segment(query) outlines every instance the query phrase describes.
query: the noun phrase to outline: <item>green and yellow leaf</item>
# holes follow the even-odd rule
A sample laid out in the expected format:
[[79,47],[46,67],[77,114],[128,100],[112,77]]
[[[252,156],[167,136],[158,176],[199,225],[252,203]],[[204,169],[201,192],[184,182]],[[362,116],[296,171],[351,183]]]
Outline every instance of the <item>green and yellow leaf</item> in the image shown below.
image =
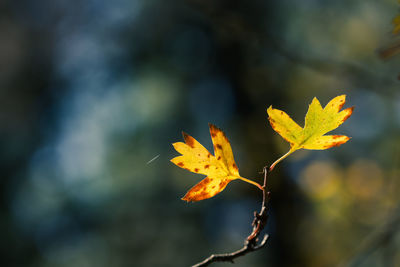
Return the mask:
[[186,143],[181,142],[173,143],[174,149],[182,155],[171,159],[171,161],[178,166],[192,172],[206,175],[208,177],[205,178],[189,190],[182,199],[188,201],[197,201],[210,198],[223,191],[229,182],[236,179],[240,179],[244,181],[252,184],[258,187],[262,190],[262,187],[257,183],[240,176],[238,168],[234,160],[232,149],[229,141],[223,132],[213,124],[209,124],[210,134],[212,139],[214,150],[214,156],[196,140],[188,134],[183,133],[183,137]]
[[311,103],[305,118],[305,124],[304,128],[301,127],[294,121],[283,111],[269,107],[267,111],[269,121],[273,129],[282,136],[285,140],[289,142],[291,147],[288,153],[283,156],[270,166],[272,170],[277,163],[295,151],[299,149],[322,150],[330,148],[334,146],[338,146],[348,141],[350,138],[343,135],[324,135],[327,133],[337,128],[350,117],[353,111],[354,107],[348,108],[341,111],[340,110],[345,103],[346,95],[342,95],[332,99],[323,109],[317,98],[314,98]]

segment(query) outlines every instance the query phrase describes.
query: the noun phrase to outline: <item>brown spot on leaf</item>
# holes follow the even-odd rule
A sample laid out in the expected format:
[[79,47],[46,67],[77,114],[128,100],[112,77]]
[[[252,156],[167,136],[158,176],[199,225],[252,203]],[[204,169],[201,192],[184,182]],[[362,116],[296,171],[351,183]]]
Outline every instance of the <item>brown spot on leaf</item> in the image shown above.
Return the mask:
[[211,179],[207,177],[201,181],[191,188],[187,193],[187,194],[191,193],[195,193],[201,191],[201,189],[206,188],[206,187],[211,181],[209,180]]
[[346,139],[331,143],[328,145],[327,145],[324,147],[325,149],[338,146],[342,145],[342,144],[347,142],[350,138],[348,136]]
[[194,148],[195,141],[194,138],[187,134],[188,133],[182,132],[183,136],[184,139],[186,144],[191,147]]
[[[283,138],[288,142],[291,143],[291,141],[286,138],[278,128],[276,124],[276,121],[269,117],[268,118],[268,119],[272,128]],[[290,133],[290,131],[288,130],[285,131],[288,133]]]
[[232,167],[237,170],[238,170],[238,168],[236,164],[234,163],[233,162]]
[[211,166],[207,164],[207,165],[204,166],[205,169],[207,169]]
[[207,177],[206,178],[202,180],[199,184],[201,183],[203,187],[204,186],[205,186],[211,182],[211,179]]
[[228,180],[224,179],[219,183],[219,186],[220,188],[226,186],[228,184]]
[[339,107],[338,105],[338,110],[336,111],[338,111],[344,106],[345,102],[342,98],[340,101]]
[[193,202],[203,200],[211,197],[209,193],[205,192],[197,193],[193,193],[189,192],[181,199],[188,202],[192,201]]
[[221,160],[221,156],[218,156],[217,160]]
[[214,186],[216,185],[212,186],[212,189],[215,189],[216,186]]
[[348,108],[343,111],[343,112],[347,112],[348,114],[343,118],[342,122],[346,121],[352,114],[354,109],[354,107],[350,107],[352,108]]
[[345,142],[336,142],[331,146],[335,147],[333,146],[338,146],[344,143]]
[[343,143],[341,142],[336,142],[332,143],[326,147],[329,148],[338,146]]
[[180,162],[176,164],[180,167],[183,167],[184,165],[184,163],[182,162]]
[[222,148],[221,144],[215,144],[214,146],[214,150],[218,149],[222,149]]
[[192,201],[197,201],[206,199],[211,197],[209,193],[205,192],[201,192],[201,193],[196,195]]
[[211,182],[211,179],[207,177],[201,181],[190,189],[185,195],[182,199],[183,200],[185,200],[189,202],[192,201],[197,201],[202,200],[208,198],[212,197],[211,196],[208,192],[206,192],[207,185]]
[[211,154],[209,154],[208,153],[207,158],[210,158]]
[[213,137],[216,137],[217,133],[220,131],[215,125],[211,124],[209,124],[210,131],[210,135]]
[[229,141],[225,134],[222,130],[218,128],[218,130],[222,135],[225,140],[229,143]]
[[193,170],[197,173],[199,170],[200,169],[196,168]]
[[229,182],[229,180],[224,180],[220,182],[219,185],[219,190],[223,190]]

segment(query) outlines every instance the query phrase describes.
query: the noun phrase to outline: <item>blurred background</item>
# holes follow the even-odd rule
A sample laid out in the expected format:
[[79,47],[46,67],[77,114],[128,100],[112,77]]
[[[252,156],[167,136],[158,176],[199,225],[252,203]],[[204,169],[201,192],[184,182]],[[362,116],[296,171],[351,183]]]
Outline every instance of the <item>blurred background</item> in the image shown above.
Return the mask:
[[177,155],[170,143],[182,141],[181,130],[187,132],[211,150],[208,122],[221,126],[229,138],[242,176],[262,183],[262,167],[269,164],[288,151],[289,145],[268,125],[266,110],[269,105],[284,110],[302,126],[309,103],[315,95],[324,106],[334,96],[348,94],[346,107],[355,106],[353,116],[334,132],[353,137],[346,145],[323,151],[298,151],[280,164],[269,177],[269,188],[272,194],[267,232],[271,235],[265,248],[237,259],[235,264],[217,262],[214,266],[400,266],[400,82],[396,79],[400,69],[399,56],[383,62],[376,51],[397,41],[392,35],[391,21],[398,14],[399,5],[393,0],[376,1],[370,0],[307,1],[159,0],[74,1],[60,0],[2,0],[0,4],[0,157],[1,167],[0,192],[1,266],[63,267],[68,266],[189,266],[214,253],[230,252],[241,247],[244,239],[251,231],[252,212],[260,208],[262,194],[255,187],[239,181],[231,182],[224,192],[209,200],[188,204],[180,199],[188,189],[204,177],[179,168],[168,161]]

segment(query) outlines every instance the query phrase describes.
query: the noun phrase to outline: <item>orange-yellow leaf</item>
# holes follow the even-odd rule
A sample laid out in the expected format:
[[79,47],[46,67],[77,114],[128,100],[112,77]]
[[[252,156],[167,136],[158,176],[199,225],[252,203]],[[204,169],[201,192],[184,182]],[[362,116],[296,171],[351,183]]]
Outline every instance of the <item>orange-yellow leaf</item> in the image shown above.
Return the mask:
[[334,146],[338,146],[348,141],[350,138],[343,135],[324,135],[327,133],[335,129],[351,116],[354,108],[350,108],[340,111],[345,103],[345,94],[332,99],[323,109],[317,98],[314,98],[308,109],[305,119],[305,124],[304,128],[301,127],[295,122],[283,111],[269,107],[267,111],[269,116],[269,121],[273,129],[282,136],[285,140],[289,142],[291,147],[288,153],[283,156],[270,166],[271,170],[280,161],[298,149],[323,150]]
[[210,198],[223,191],[229,182],[236,179],[240,179],[246,182],[253,184],[262,189],[262,187],[257,183],[240,176],[238,168],[235,162],[229,141],[222,130],[211,124],[209,124],[210,132],[214,148],[214,156],[196,140],[192,137],[185,133],[183,133],[183,137],[186,143],[180,142],[174,143],[173,145],[176,151],[183,155],[171,159],[171,161],[178,166],[192,172],[206,175],[207,177],[190,189],[182,199],[188,201],[197,201]]
[[400,31],[400,15],[398,16],[396,16],[393,20],[392,22],[394,26],[392,33],[393,31],[393,34],[398,34]]
[[[386,60],[394,56],[399,53],[400,53],[400,44],[399,40],[395,40],[394,42],[378,50],[380,57]],[[400,33],[400,15],[397,15],[392,21],[393,27],[392,34],[395,35],[399,35]],[[399,74],[398,79],[400,79],[400,75]],[[400,4],[400,1],[397,2]]]

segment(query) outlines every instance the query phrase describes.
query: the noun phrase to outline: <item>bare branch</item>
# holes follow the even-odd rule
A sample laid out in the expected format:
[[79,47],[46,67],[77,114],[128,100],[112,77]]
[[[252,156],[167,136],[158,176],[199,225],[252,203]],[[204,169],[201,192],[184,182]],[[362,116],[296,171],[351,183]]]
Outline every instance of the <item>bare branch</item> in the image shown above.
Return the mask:
[[246,238],[244,242],[244,246],[240,249],[231,253],[219,254],[213,254],[201,262],[194,265],[191,267],[198,267],[207,266],[213,262],[224,261],[233,263],[235,258],[245,255],[248,253],[255,251],[264,247],[268,239],[268,234],[264,235],[264,236],[260,243],[259,236],[261,232],[264,228],[267,222],[268,218],[268,209],[267,205],[270,199],[270,192],[266,192],[267,181],[267,177],[269,168],[266,166],[263,170],[264,175],[263,192],[263,199],[261,208],[260,212],[254,212],[254,218],[252,223],[253,229],[251,234]]

